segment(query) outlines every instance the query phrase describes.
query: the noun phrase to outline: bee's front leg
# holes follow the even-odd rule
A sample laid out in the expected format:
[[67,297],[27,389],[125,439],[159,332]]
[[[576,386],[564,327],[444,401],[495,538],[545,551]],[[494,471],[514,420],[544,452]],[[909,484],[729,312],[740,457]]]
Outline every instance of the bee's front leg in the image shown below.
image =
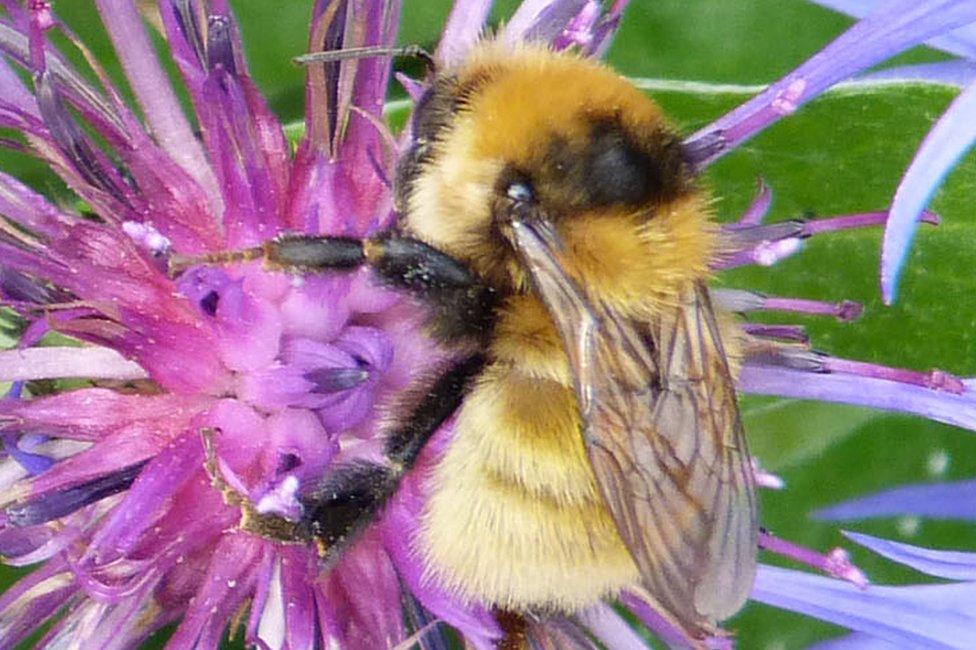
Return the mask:
[[239,508],[241,513],[239,527],[242,531],[284,543],[307,543],[310,539],[299,527],[297,523],[279,515],[261,513],[251,499],[229,484],[220,468],[215,446],[215,438],[218,430],[208,426],[200,431],[205,453],[204,466],[212,486],[221,493],[224,501],[228,506]]

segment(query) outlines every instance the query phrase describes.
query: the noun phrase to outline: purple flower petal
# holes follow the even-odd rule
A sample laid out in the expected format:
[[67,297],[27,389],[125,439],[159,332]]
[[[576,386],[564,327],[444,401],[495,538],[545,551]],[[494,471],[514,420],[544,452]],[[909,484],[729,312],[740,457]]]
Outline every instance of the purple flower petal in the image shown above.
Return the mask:
[[816,511],[813,516],[818,519],[837,521],[846,521],[880,517],[907,516],[916,516],[940,519],[954,519],[976,521],[976,480],[941,483],[906,485],[851,500]]
[[6,510],[7,519],[15,526],[32,526],[67,516],[81,508],[128,489],[132,484],[145,465],[144,461],[109,474],[91,479],[82,484],[64,488],[46,494],[41,497],[10,506]]
[[841,637],[821,642],[808,646],[807,650],[898,650],[903,647],[868,634],[860,633],[854,633]]
[[[853,532],[843,531],[846,537],[884,557],[932,576],[961,581],[976,581],[976,553],[938,550],[919,547]],[[955,498],[966,498],[963,494]]]
[[145,530],[157,519],[173,497],[174,492],[192,475],[199,472],[203,465],[203,456],[199,433],[192,431],[170,444],[145,467],[119,506],[94,536],[87,552],[103,561],[131,551],[137,544]]
[[0,351],[0,381],[32,380],[71,377],[85,377],[126,380],[145,378],[147,374],[141,366],[124,358],[114,350],[96,347],[43,347],[4,351]]
[[58,559],[50,561],[23,578],[5,591],[0,599],[0,639],[14,647],[39,625],[57,612],[78,589],[70,572],[66,571],[63,560]]
[[288,549],[282,552],[281,578],[281,594],[286,595],[287,603],[284,608],[285,647],[289,649],[303,649],[314,650],[317,646],[317,636],[319,632],[316,625],[315,606],[316,597],[314,584],[308,581],[308,576],[315,574],[318,569],[316,556],[305,549]]
[[[82,389],[29,400],[0,400],[0,427],[10,426],[20,432],[33,432],[78,441],[106,441],[116,437],[123,440],[148,438],[162,444],[185,431],[190,421],[212,400],[169,395],[152,396],[124,395],[105,389]],[[99,474],[95,472],[77,479],[78,482]],[[39,478],[53,474],[48,472]],[[65,464],[59,463],[55,470]]]
[[971,648],[976,626],[976,583],[963,583],[898,587],[871,586],[863,590],[846,582],[775,567],[760,565],[751,598],[775,607],[793,611],[872,635],[904,647]]
[[971,389],[961,395],[883,379],[853,375],[808,372],[786,368],[765,366],[760,367],[747,364],[742,367],[738,380],[738,387],[743,392],[859,405],[897,412],[913,413],[931,419],[976,431],[976,396]]
[[582,11],[589,0],[526,0],[511,18],[500,38],[510,44],[527,41],[550,43],[560,36],[573,19]]
[[918,218],[944,177],[962,156],[976,143],[976,83],[973,83],[956,98],[926,136],[896,191],[892,203],[883,241],[881,264],[881,285],[883,300],[890,305],[896,297],[900,273],[907,257],[911,242],[918,225]]
[[740,217],[736,225],[740,227],[757,226],[761,224],[767,215],[771,205],[773,197],[772,189],[766,184],[762,178],[757,178],[757,192],[752,202]]
[[960,60],[899,66],[887,68],[862,75],[857,79],[870,82],[879,81],[897,83],[932,83],[943,84],[963,88],[976,81],[976,62]]
[[585,55],[596,57],[602,57],[610,47],[613,38],[619,26],[624,11],[629,4],[631,0],[615,0],[610,9],[602,18],[594,28],[592,41],[584,50]]
[[455,0],[445,26],[436,52],[437,60],[449,67],[455,65],[464,59],[465,55],[481,36],[492,5],[492,0]]
[[144,111],[146,118],[162,148],[188,172],[198,182],[216,195],[216,181],[204,155],[186,119],[165,73],[159,64],[153,47],[144,28],[141,17],[132,0],[97,0],[100,13],[126,73],[127,78]]
[[201,585],[185,616],[168,643],[171,648],[217,648],[227,622],[253,587],[253,578],[263,544],[249,535],[224,535],[214,552]]
[[424,481],[433,465],[432,458],[438,455],[448,438],[447,431],[442,429],[424,450],[416,471],[406,477],[383,518],[381,528],[383,542],[403,580],[423,606],[433,615],[462,632],[466,640],[479,650],[492,650],[503,633],[488,610],[481,606],[466,605],[454,597],[433,578],[424,576],[425,567],[417,552],[417,540],[420,533],[420,523],[427,496]]
[[599,641],[606,647],[615,650],[646,650],[648,645],[634,630],[629,624],[625,621],[609,606],[602,602],[579,613],[578,618]]
[[[936,37],[926,41],[926,45],[957,55],[976,60],[976,25],[969,25],[954,30],[944,35]],[[857,18],[862,18],[884,5],[884,0],[811,0],[811,2]]]
[[913,0],[898,0],[887,4],[855,25],[796,69],[755,97],[688,138],[685,145],[693,147],[698,140],[714,138],[716,133],[721,134],[724,145],[719,151],[711,147],[704,156],[692,162],[701,169],[782,117],[789,114],[833,84],[914,45],[976,20],[976,4],[968,0],[935,0],[928,2]]

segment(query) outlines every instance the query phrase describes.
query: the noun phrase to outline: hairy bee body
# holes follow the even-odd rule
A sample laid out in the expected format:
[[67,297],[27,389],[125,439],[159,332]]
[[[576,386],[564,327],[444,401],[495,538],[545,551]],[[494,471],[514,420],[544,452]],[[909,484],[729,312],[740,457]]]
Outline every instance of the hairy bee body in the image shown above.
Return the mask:
[[582,288],[589,300],[638,323],[650,323],[664,310],[673,309],[692,284],[707,277],[716,237],[708,218],[707,201],[687,175],[677,139],[651,101],[606,67],[574,56],[526,46],[512,51],[490,41],[478,47],[459,68],[442,72],[418,107],[414,123],[416,144],[400,167],[398,185],[402,230],[464,262],[501,295],[492,329],[486,336],[489,362],[460,407],[452,440],[431,477],[432,490],[419,547],[433,577],[462,596],[516,611],[575,611],[640,581],[640,573],[620,534],[597,484],[584,443],[572,372],[561,337],[546,306],[531,290],[529,281],[494,217],[508,185],[527,182],[555,224],[565,245],[564,269]]
[[735,395],[730,330],[715,314],[706,284],[719,239],[680,140],[652,101],[600,63],[530,45],[511,47],[485,40],[458,66],[438,71],[414,110],[411,145],[396,168],[397,227],[361,240],[342,236],[283,235],[255,249],[170,261],[176,272],[194,263],[225,263],[263,257],[270,267],[301,274],[369,267],[379,281],[414,296],[428,309],[430,333],[452,352],[438,374],[417,376],[414,388],[394,405],[381,433],[382,457],[343,462],[300,491],[301,514],[297,521],[263,513],[214,473],[213,482],[242,507],[242,529],[275,539],[315,541],[325,564],[335,561],[384,508],[435,432],[456,415],[451,439],[426,477],[428,493],[416,550],[431,578],[461,597],[516,614],[571,613],[631,586],[694,647],[744,604],[755,575],[758,528],[754,483]]

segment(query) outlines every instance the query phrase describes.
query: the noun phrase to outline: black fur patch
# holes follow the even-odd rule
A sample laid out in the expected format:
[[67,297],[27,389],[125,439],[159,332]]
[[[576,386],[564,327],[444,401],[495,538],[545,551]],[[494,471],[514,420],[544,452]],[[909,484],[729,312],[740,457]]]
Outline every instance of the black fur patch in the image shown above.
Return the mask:
[[393,234],[380,236],[372,240],[370,263],[382,279],[391,286],[409,291],[432,309],[431,323],[434,336],[445,342],[455,342],[462,338],[484,340],[491,334],[495,317],[496,293],[460,262],[440,251],[418,240]]
[[484,355],[478,354],[463,360],[438,378],[412,410],[402,425],[392,431],[388,435],[385,447],[385,454],[391,459],[400,463],[405,467],[410,468],[433,433],[455,412],[462,402],[470,386],[472,379],[480,373],[486,362]]
[[300,534],[322,540],[330,549],[339,546],[374,518],[395,490],[399,478],[391,468],[367,462],[356,462],[337,468],[323,481],[301,496],[300,501],[304,510],[299,526]]
[[679,139],[664,130],[656,130],[641,137],[627,132],[617,120],[599,119],[593,122],[590,139],[582,157],[584,170],[582,180],[590,204],[596,206],[621,205],[637,205],[671,199],[685,189],[687,182]]

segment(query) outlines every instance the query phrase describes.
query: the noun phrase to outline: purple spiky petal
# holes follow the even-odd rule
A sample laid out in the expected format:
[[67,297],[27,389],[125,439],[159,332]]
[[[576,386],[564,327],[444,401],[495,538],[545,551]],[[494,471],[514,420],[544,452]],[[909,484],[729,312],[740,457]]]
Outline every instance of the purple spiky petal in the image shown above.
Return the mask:
[[882,297],[888,305],[896,299],[899,279],[921,214],[945,176],[957,162],[976,142],[976,81],[956,98],[926,136],[895,192],[883,241],[880,275]]

